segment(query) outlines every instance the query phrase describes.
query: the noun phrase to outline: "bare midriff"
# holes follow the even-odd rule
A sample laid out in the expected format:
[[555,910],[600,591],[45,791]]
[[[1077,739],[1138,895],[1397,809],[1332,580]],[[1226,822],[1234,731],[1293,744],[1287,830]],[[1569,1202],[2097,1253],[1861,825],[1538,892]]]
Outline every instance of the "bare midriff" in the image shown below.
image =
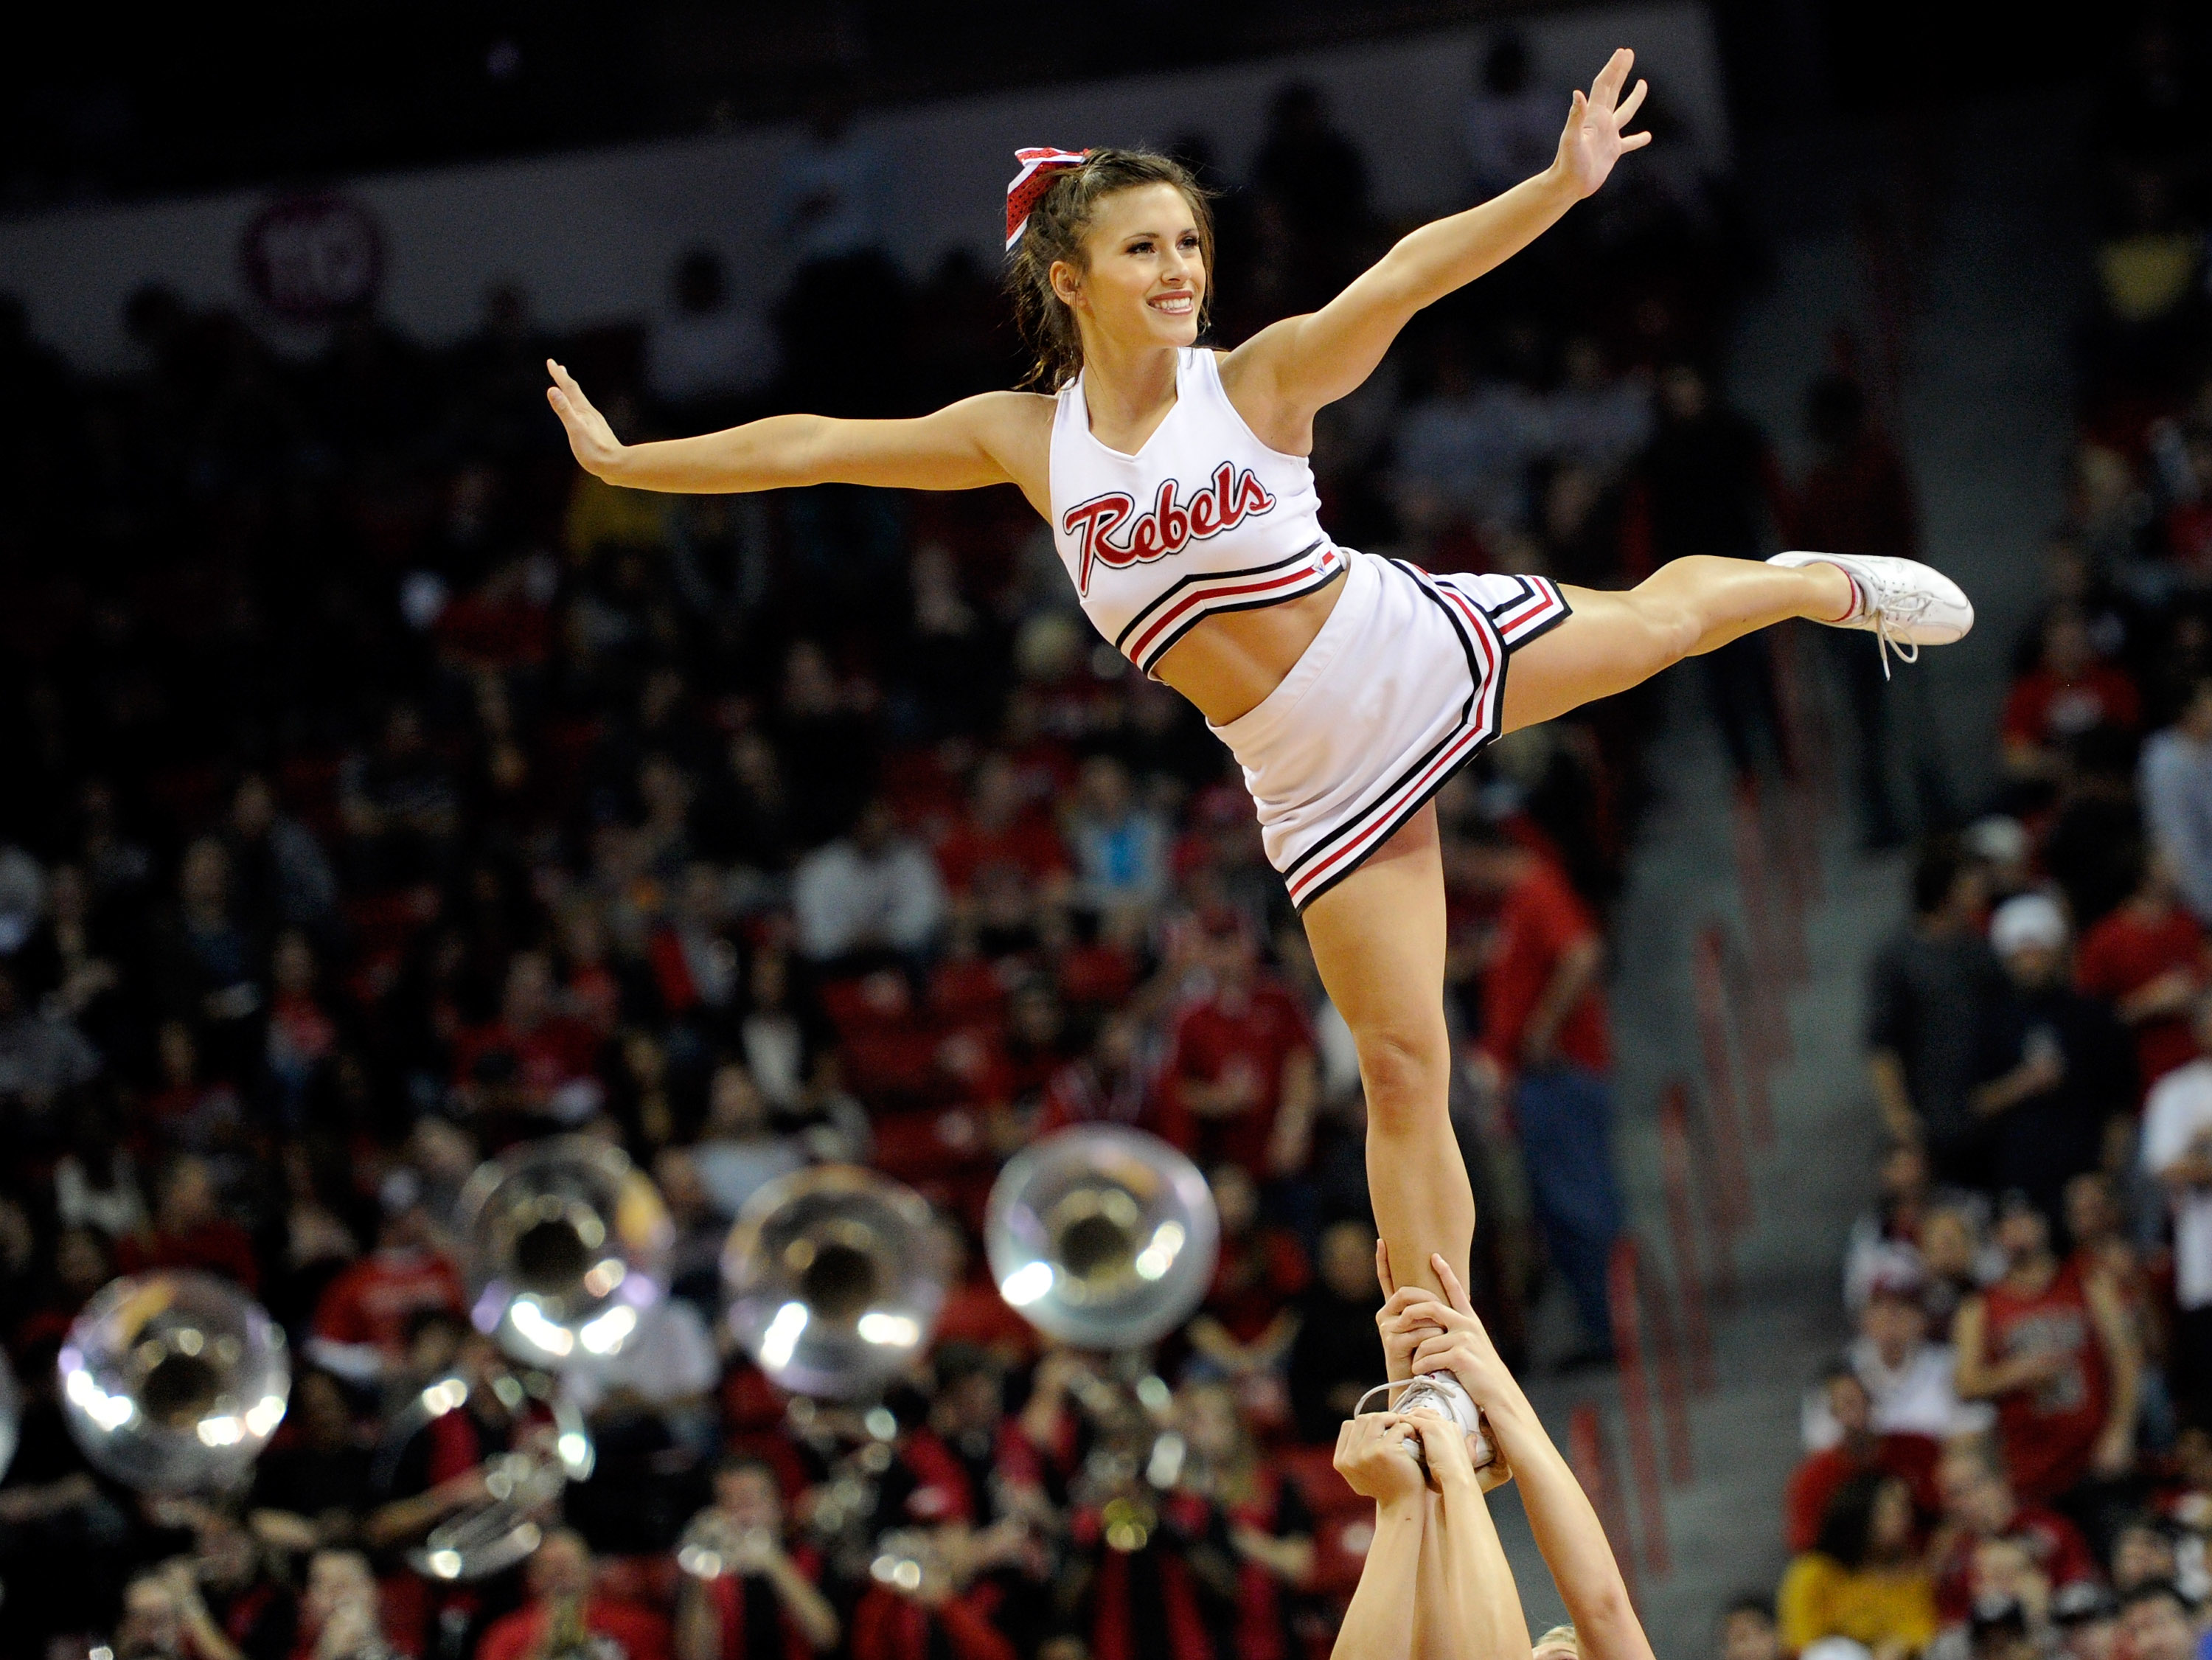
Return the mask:
[[1340,579],[1319,590],[1259,610],[1218,612],[1204,619],[1157,662],[1156,677],[1194,703],[1213,726],[1224,726],[1252,710],[1279,684],[1320,632],[1346,588]]

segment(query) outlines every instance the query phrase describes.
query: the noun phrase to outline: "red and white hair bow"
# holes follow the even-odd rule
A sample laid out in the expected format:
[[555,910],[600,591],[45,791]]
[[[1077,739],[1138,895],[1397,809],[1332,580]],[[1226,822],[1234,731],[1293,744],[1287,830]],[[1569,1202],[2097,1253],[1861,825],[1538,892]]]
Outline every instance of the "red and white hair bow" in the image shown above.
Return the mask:
[[1057,173],[1082,165],[1091,153],[1088,150],[1070,151],[1045,147],[1020,149],[1016,152],[1020,168],[1007,187],[1006,246],[1010,252],[1021,235],[1030,214]]

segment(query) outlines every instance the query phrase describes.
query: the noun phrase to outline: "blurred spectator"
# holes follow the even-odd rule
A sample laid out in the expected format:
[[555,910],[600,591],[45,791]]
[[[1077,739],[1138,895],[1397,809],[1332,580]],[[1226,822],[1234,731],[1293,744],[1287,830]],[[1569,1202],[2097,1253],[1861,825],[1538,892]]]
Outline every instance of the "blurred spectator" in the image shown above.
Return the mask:
[[403,1167],[387,1174],[379,1189],[380,1220],[374,1250],[332,1279],[316,1304],[307,1353],[317,1365],[360,1387],[378,1384],[392,1377],[405,1362],[407,1349],[420,1316],[434,1310],[459,1316],[466,1307],[465,1290],[456,1266],[438,1249],[436,1231],[425,1206],[422,1183],[417,1172]]
[[107,1648],[124,1660],[245,1660],[242,1651],[213,1620],[202,1596],[189,1560],[179,1558],[134,1579],[125,1590],[122,1614]]
[[1749,1595],[1735,1598],[1722,1617],[1717,1660],[1783,1660],[1784,1653],[1773,1599],[1762,1595]]
[[2063,1499],[2085,1481],[2110,1481],[2126,1475],[2132,1462],[2142,1354],[2113,1288],[2104,1278],[2058,1258],[2051,1248],[2050,1219],[2024,1199],[2008,1195],[1996,1235],[2008,1262],[2004,1275],[1960,1310],[1954,1330],[1960,1396],[1995,1403],[2002,1453],[2014,1491],[2031,1504]]
[[1370,216],[1368,170],[1358,147],[1332,124],[1325,91],[1313,82],[1292,82],[1278,89],[1270,104],[1267,126],[1253,164],[1252,184],[1282,210],[1302,254],[1320,263],[1309,279],[1317,291],[1334,292],[1343,274],[1359,265]]
[[745,1067],[732,1061],[715,1068],[709,1087],[708,1116],[699,1141],[690,1152],[690,1162],[718,1213],[733,1219],[753,1193],[768,1183],[800,1170],[807,1162],[805,1149],[796,1138],[778,1134],[771,1128],[767,1103]]
[[2092,927],[2124,900],[2135,885],[2136,853],[2143,841],[2142,812],[2134,789],[2135,745],[2130,735],[2100,727],[2075,739],[2053,813],[2044,824],[2039,846],[2030,845],[2080,927]]
[[597,1072],[599,1040],[587,1025],[556,1009],[550,961],[542,952],[526,951],[514,953],[507,966],[497,1019],[460,1033],[454,1046],[453,1087],[457,1099],[488,1122],[513,1117],[576,1126],[600,1110],[605,1089]]
[[2152,1581],[2142,1584],[2119,1599],[2118,1638],[2120,1651],[2131,1660],[2191,1660],[2200,1652],[2196,1607],[2170,1582]]
[[325,939],[337,920],[338,892],[335,874],[315,834],[298,819],[282,812],[268,779],[251,774],[240,783],[232,799],[227,846],[240,897],[240,907],[248,933],[260,939],[272,938],[280,927],[297,927]]
[[2099,1165],[2108,1119],[2128,1114],[2135,1096],[2131,1061],[2124,1033],[2104,1005],[2076,993],[2066,981],[2066,921],[2057,904],[2044,894],[2026,892],[2005,902],[1990,920],[1990,942],[2009,982],[2009,994],[1996,1000],[1984,1013],[1983,1079],[1969,1097],[1975,1114],[1992,1126],[1994,1181],[2001,1189],[2019,1189],[2049,1218],[2058,1215],[2067,1180]]
[[1494,31],[1482,52],[1463,117],[1465,142],[1475,200],[1486,199],[1543,171],[1555,157],[1565,122],[1559,97],[1534,83],[1528,40],[1519,30],[1505,26]]
[[654,398],[667,404],[690,404],[747,395],[773,382],[777,371],[774,340],[758,317],[732,304],[721,257],[715,250],[701,246],[687,251],[678,262],[671,283],[671,307],[656,316],[647,342],[647,383]]
[[815,962],[848,968],[887,959],[916,962],[934,941],[944,912],[944,892],[936,868],[926,848],[899,835],[889,806],[878,800],[864,807],[849,836],[830,842],[801,860],[793,873],[793,900],[799,948]]
[[1492,539],[1525,525],[1528,520],[1528,469],[1545,447],[1540,406],[1528,388],[1509,381],[1477,379],[1463,338],[1449,333],[1440,341],[1429,362],[1429,394],[1404,411],[1396,429],[1395,485],[1401,516],[1433,538],[1460,520]]
[[151,1231],[118,1241],[117,1266],[123,1273],[140,1273],[165,1268],[192,1269],[229,1278],[251,1295],[260,1289],[260,1271],[247,1231],[228,1214],[211,1167],[201,1158],[180,1157],[173,1161],[158,1183]]
[[817,1587],[823,1570],[819,1554],[809,1546],[787,1547],[781,1498],[770,1467],[743,1454],[726,1456],[714,1471],[713,1517],[738,1548],[738,1560],[724,1564],[720,1577],[704,1579],[686,1577],[678,1595],[673,1660],[793,1660],[836,1648],[841,1631],[837,1614]]
[[393,1651],[390,1638],[383,1627],[377,1585],[366,1557],[356,1549],[319,1548],[308,1560],[305,1589],[301,1599],[299,1644],[293,1652],[311,1660],[374,1660]]
[[1975,1607],[1977,1579],[1996,1565],[1977,1561],[1989,1545],[2003,1542],[2017,1546],[2021,1560],[2012,1571],[2032,1570],[2053,1593],[2096,1583],[2098,1566],[2077,1528],[2057,1511],[2020,1500],[2005,1473],[2002,1455],[1987,1438],[1963,1439],[1947,1449],[1937,1469],[1937,1484],[1943,1500],[1943,1529],[1938,1535],[1936,1588],[1938,1610],[1946,1625],[1965,1620]]
[[2139,776],[2144,819],[2155,850],[2168,861],[2183,900],[2200,922],[2212,922],[2212,678],[2197,683],[2174,725],[2153,735],[2142,748]]
[[1298,1301],[1297,1335],[1289,1354],[1288,1377],[1291,1408],[1300,1440],[1315,1444],[1323,1444],[1351,1414],[1359,1396],[1384,1372],[1384,1356],[1373,1319],[1382,1300],[1375,1271],[1375,1231],[1365,1221],[1347,1219],[1331,1223],[1320,1235],[1317,1280]]
[[2114,1014],[2132,1032],[2137,1088],[2144,1096],[2166,1073],[2193,1059],[2197,1051],[2189,1018],[2208,981],[2203,927],[2181,903],[2170,866],[2162,854],[2140,860],[2140,878],[2128,900],[2096,923],[2081,941],[2075,968],[2081,991],[2110,1006]]
[[1577,334],[1568,338],[1561,350],[1562,373],[1559,383],[1544,396],[1539,429],[1553,456],[1590,470],[1599,481],[1609,483],[1646,447],[1654,424],[1649,382],[1640,376],[1614,375],[1610,370],[1601,344],[1591,336]]
[[[1986,1428],[1992,1420],[1989,1408],[1962,1402],[1956,1390],[1956,1361],[1948,1343],[1931,1340],[1917,1280],[1891,1274],[1876,1280],[1858,1316],[1858,1335],[1845,1353],[1845,1362],[1863,1388],[1869,1402],[1868,1426],[1876,1436],[1922,1435],[1942,1442]],[[1847,1427],[1831,1414],[1831,1404],[1825,1391],[1806,1402],[1803,1438],[1808,1451],[1824,1451],[1840,1444]]]
[[356,1535],[359,1517],[371,1502],[371,1453],[356,1432],[350,1405],[341,1385],[329,1371],[313,1369],[296,1377],[289,1405],[286,1436],[270,1447],[256,1462],[252,1495],[257,1520],[263,1511],[295,1517],[319,1540],[331,1545],[349,1544]]
[[1110,757],[1099,756],[1085,764],[1077,796],[1065,819],[1067,839],[1075,856],[1079,902],[1103,913],[1123,930],[1161,897],[1167,884],[1171,837],[1160,816],[1138,800],[1125,767]]
[[1611,1353],[1611,1329],[1606,1286],[1608,1257],[1620,1225],[1621,1207],[1612,1154],[1611,1046],[1602,984],[1603,945],[1592,916],[1553,862],[1491,825],[1473,833],[1466,869],[1476,889],[1495,906],[1494,933],[1483,976],[1482,1051],[1499,1078],[1509,1081],[1534,1207],[1550,1256],[1573,1292],[1586,1356],[1595,1359]]
[[1913,875],[1912,921],[1881,947],[1871,968],[1867,1000],[1869,1064],[1875,1096],[1889,1135],[1925,1147],[1936,1179],[1972,1188],[1987,1188],[1991,1177],[1990,1142],[1986,1124],[1972,1108],[1972,1092],[1980,1081],[1984,1034],[1990,1012],[2005,994],[2002,972],[1980,933],[1979,917],[1984,891],[1981,874],[1949,846],[1936,842],[1923,850]]
[[1832,1444],[1808,1453],[1792,1475],[1785,1495],[1785,1543],[1793,1554],[1814,1550],[1832,1497],[1847,1482],[1872,1470],[1904,1482],[1914,1505],[1931,1514],[1940,1503],[1933,1479],[1941,1444],[1932,1436],[1914,1432],[1878,1433],[1873,1427],[1871,1400],[1861,1378],[1847,1364],[1832,1366],[1821,1382],[1822,1402],[1839,1438]]
[[1789,1649],[1802,1650],[1824,1637],[1844,1636],[1875,1650],[1917,1650],[1936,1634],[1937,1621],[1932,1583],[1913,1552],[1913,1513],[1910,1490],[1895,1476],[1872,1471],[1851,1477],[1836,1490],[1826,1506],[1814,1547],[1792,1561],[1777,1595],[1781,1640]]
[[963,1523],[952,1523],[896,1533],[883,1541],[890,1572],[867,1587],[853,1612],[850,1645],[854,1660],[929,1660],[940,1654],[952,1660],[1014,1660],[1017,1649],[993,1618],[1000,1598],[996,1585],[974,1578],[975,1563],[969,1531]]
[[493,1622],[477,1646],[476,1660],[521,1660],[611,1645],[625,1660],[672,1660],[671,1638],[666,1621],[648,1608],[603,1595],[594,1590],[592,1555],[580,1533],[563,1528],[551,1530],[529,1560],[524,1573],[529,1597],[521,1608]]
[[1316,1089],[1313,1033],[1287,988],[1259,967],[1252,942],[1234,915],[1218,914],[1206,919],[1202,959],[1207,975],[1202,990],[1182,1006],[1175,1019],[1159,1079],[1172,1139],[1209,1167],[1226,1160],[1261,1183],[1304,1171],[1310,1158]]
[[2002,727],[2005,764],[2012,777],[2027,783],[2050,783],[2062,775],[2068,746],[2083,733],[2102,727],[2131,733],[2140,723],[2141,702],[2134,684],[2123,671],[2101,660],[2095,652],[2086,620],[2077,611],[2063,610],[2052,612],[2044,623],[2039,657],[2034,667],[2014,680],[2007,698]]
[[[1832,372],[1814,380],[1807,393],[1807,424],[1817,456],[1801,483],[1795,533],[1806,547],[1916,558],[1919,556],[1918,513],[1904,459],[1869,415],[1864,388],[1848,374]],[[1887,848],[1901,842],[1902,830],[1891,793],[1887,721],[1881,665],[1846,631],[1822,631],[1819,636],[1844,684],[1856,742],[1856,764],[1862,842],[1869,848]]]
[[1293,1235],[1261,1219],[1259,1195],[1251,1176],[1239,1164],[1215,1165],[1210,1177],[1220,1215],[1221,1251],[1206,1298],[1187,1331],[1195,1361],[1194,1375],[1209,1379],[1227,1378],[1237,1386],[1246,1408],[1266,1421],[1279,1421],[1286,1413],[1285,1367],[1301,1323],[1297,1301],[1310,1282],[1312,1269]]
[[[1662,372],[1657,388],[1658,425],[1637,470],[1651,562],[1657,565],[1690,554],[1762,559],[1772,548],[1780,480],[1764,438],[1750,421],[1720,401],[1704,370],[1680,362]],[[1780,717],[1765,636],[1753,633],[1699,657],[1709,705],[1740,780],[1751,779],[1762,757],[1785,766]]]
[[2150,1090],[2143,1111],[2141,1167],[2162,1187],[2172,1218],[2174,1297],[2178,1310],[2175,1330],[2176,1394],[2201,1423],[2212,1408],[2212,1000],[2200,1000],[2194,1018],[2199,1057],[2169,1072]]
[[936,858],[945,885],[957,907],[971,905],[978,887],[1000,875],[1023,885],[1036,900],[1054,903],[1067,881],[1070,863],[1051,818],[1026,797],[1019,773],[1007,756],[994,751],[979,761],[970,781],[964,811],[936,848]]
[[1855,1219],[1847,1239],[1844,1257],[1844,1287],[1845,1305],[1855,1313],[1863,1306],[1876,1277],[1888,1272],[1911,1278],[1925,1271],[1921,1235],[1929,1209],[1932,1192],[1925,1153],[1916,1143],[1893,1144],[1884,1152],[1878,1166],[1876,1206]]
[[779,188],[778,219],[787,246],[799,263],[828,260],[871,251],[880,246],[887,183],[880,147],[854,130],[854,104],[849,88],[832,82],[817,89],[811,101],[806,130],[784,161]]

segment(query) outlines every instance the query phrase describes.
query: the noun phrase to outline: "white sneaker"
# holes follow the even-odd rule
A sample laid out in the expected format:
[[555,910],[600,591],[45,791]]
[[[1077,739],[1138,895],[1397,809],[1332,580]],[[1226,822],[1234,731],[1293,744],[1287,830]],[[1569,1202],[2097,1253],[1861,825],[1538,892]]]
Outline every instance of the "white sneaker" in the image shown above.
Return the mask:
[[1402,1414],[1427,1410],[1458,1425],[1468,1434],[1472,1463],[1478,1471],[1496,1462],[1497,1451],[1482,1413],[1455,1374],[1448,1371],[1419,1377],[1404,1383],[1381,1384],[1364,1392],[1354,1411],[1364,1410],[1368,1399],[1378,1392],[1401,1390],[1389,1409]]
[[1972,603],[1954,581],[1922,562],[1893,556],[1790,551],[1775,556],[1765,562],[1790,569],[1823,563],[1834,565],[1850,577],[1856,598],[1851,613],[1829,625],[1875,632],[1886,678],[1893,651],[1901,661],[1916,662],[1921,645],[1953,643],[1970,631],[1975,617]]

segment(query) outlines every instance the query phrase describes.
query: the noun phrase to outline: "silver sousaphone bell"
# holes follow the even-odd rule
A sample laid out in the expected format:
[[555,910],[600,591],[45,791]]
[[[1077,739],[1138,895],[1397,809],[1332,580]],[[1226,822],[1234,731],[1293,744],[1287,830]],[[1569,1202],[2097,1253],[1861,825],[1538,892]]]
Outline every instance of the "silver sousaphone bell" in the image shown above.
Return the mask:
[[464,1188],[459,1204],[475,1323],[519,1362],[557,1370],[617,1355],[636,1333],[642,1312],[665,1294],[665,1264],[675,1231],[657,1189],[621,1149],[591,1137],[571,1135],[520,1144],[479,1166]]
[[[458,1211],[471,1299],[471,1321],[520,1366],[495,1371],[480,1383],[510,1415],[542,1408],[550,1420],[527,1430],[520,1446],[484,1461],[485,1499],[441,1520],[408,1557],[417,1571],[442,1580],[476,1580],[501,1571],[536,1551],[567,1482],[588,1479],[596,1455],[585,1420],[556,1375],[572,1368],[614,1359],[633,1342],[647,1311],[666,1294],[666,1261],[675,1231],[657,1189],[622,1150],[592,1137],[570,1135],[520,1143],[477,1167],[462,1190]],[[468,1403],[469,1381],[453,1376],[433,1381],[404,1408],[386,1446],[397,1449],[428,1423]]]
[[1158,1138],[1124,1126],[1093,1125],[1065,1129],[1030,1146],[1008,1162],[991,1192],[986,1219],[986,1245],[992,1273],[1006,1303],[1047,1335],[1079,1347],[1110,1350],[1138,1349],[1165,1335],[1196,1310],[1210,1286],[1220,1244],[1218,1213],[1204,1176],[1188,1158]]
[[855,1165],[823,1165],[779,1178],[757,1189],[744,1206],[725,1245],[722,1265],[732,1333],[773,1383],[801,1395],[848,1400],[869,1396],[925,1352],[944,1303],[949,1266],[927,1203],[905,1185]]
[[290,1378],[284,1335],[262,1308],[229,1282],[203,1273],[179,1270],[118,1278],[99,1292],[76,1316],[59,1351],[57,1365],[68,1428],[90,1462],[106,1474],[143,1491],[173,1493],[238,1488],[285,1414]]

